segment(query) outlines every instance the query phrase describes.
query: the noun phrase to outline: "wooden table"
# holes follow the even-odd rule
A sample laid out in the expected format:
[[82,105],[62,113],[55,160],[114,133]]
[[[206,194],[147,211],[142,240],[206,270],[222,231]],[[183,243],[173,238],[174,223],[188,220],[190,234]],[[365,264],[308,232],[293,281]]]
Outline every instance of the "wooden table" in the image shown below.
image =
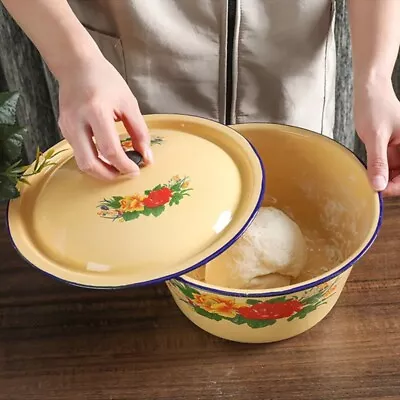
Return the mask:
[[278,399],[291,400],[400,399],[400,200],[386,202],[384,226],[376,243],[354,270],[338,303],[329,316],[309,332],[288,341],[267,345],[243,345],[220,340],[198,329],[178,311],[164,285],[111,292],[79,289],[56,281],[24,263],[14,251],[4,228],[0,236],[0,400],[140,400],[144,399],[185,400],[221,399],[256,400]]

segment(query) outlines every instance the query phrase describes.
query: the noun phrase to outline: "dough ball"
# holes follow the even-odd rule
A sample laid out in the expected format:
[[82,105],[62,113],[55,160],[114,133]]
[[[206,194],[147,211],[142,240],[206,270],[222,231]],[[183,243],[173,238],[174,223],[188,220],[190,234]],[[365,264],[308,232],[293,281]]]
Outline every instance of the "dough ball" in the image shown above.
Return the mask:
[[307,256],[307,250],[305,240],[301,231],[297,224],[283,212],[273,207],[262,207],[245,234],[232,246],[213,261],[208,264],[205,269],[205,282],[211,284],[228,288],[247,289],[265,289],[289,285],[292,278],[297,278],[305,264]]

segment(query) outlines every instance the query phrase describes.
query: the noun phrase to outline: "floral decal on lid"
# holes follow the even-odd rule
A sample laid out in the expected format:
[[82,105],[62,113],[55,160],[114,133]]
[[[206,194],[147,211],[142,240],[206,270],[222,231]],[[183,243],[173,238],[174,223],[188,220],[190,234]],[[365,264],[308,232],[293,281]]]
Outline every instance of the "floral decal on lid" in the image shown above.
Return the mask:
[[134,220],[142,216],[151,216],[158,217],[165,212],[167,208],[179,204],[186,196],[190,196],[190,181],[188,177],[184,177],[174,176],[168,183],[156,185],[153,189],[147,190],[142,194],[134,193],[136,194],[125,196],[114,196],[108,199],[101,201],[98,206],[98,215],[103,218],[123,222]]

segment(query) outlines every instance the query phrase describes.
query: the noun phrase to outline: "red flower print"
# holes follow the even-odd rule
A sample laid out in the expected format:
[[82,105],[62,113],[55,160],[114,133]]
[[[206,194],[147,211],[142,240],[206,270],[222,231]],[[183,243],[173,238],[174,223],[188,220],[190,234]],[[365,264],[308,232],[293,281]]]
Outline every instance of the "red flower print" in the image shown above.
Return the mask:
[[238,311],[240,315],[248,319],[259,320],[272,320],[284,318],[287,318],[298,312],[303,308],[303,304],[297,300],[290,300],[285,302],[269,303],[265,302],[255,304],[250,307],[240,307]]
[[155,208],[164,205],[169,202],[172,196],[172,192],[170,188],[167,187],[163,187],[163,188],[153,191],[149,193],[148,197],[143,200],[143,204],[148,208]]

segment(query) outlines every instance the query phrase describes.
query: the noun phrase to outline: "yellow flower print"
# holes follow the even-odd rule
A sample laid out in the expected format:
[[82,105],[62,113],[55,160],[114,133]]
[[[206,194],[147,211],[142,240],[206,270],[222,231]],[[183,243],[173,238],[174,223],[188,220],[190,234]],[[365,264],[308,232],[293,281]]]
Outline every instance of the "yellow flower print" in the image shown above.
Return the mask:
[[127,212],[142,211],[144,210],[144,206],[143,201],[145,197],[138,194],[136,194],[132,196],[127,196],[121,199],[120,202],[120,210],[123,212]]
[[194,298],[193,303],[197,306],[201,308],[210,313],[214,313],[222,316],[230,318],[234,318],[237,312],[237,306],[233,300],[221,298],[210,294],[193,294]]
[[318,286],[319,291],[320,290],[324,290],[328,288],[330,284],[329,282],[326,282]]
[[331,295],[336,292],[337,286],[335,285],[333,286],[325,293],[324,298],[328,298]]

